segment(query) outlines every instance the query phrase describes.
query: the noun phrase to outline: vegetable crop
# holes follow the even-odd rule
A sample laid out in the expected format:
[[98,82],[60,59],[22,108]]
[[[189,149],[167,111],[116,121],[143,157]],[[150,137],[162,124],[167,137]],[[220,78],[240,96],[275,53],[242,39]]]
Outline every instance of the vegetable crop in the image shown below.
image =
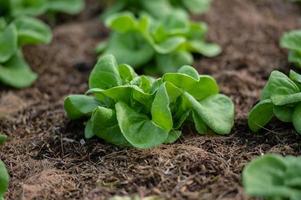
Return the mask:
[[30,68],[24,59],[22,53],[21,48],[25,45],[32,44],[49,43],[51,39],[51,33],[49,28],[45,24],[38,20],[30,17],[21,17],[15,19],[8,24],[4,18],[0,18],[0,81],[5,84],[18,88],[26,87],[32,84],[32,82],[38,77]]
[[184,66],[174,73],[167,73],[158,79],[146,76],[138,76],[130,66],[125,64],[118,65],[115,59],[112,55],[107,55],[100,58],[90,75],[89,82],[89,89],[85,95],[70,95],[65,99],[64,106],[68,117],[73,120],[84,118],[88,119],[85,130],[85,137],[90,138],[96,136],[110,143],[120,146],[130,146],[138,148],[149,148],[154,147],[163,143],[171,143],[177,140],[181,135],[181,127],[183,123],[189,121],[195,124],[196,129],[199,134],[205,134],[211,131],[222,135],[229,134],[234,122],[234,106],[232,101],[226,96],[219,93],[219,88],[216,82],[212,77],[205,75],[199,75],[195,69],[189,66]]
[[207,30],[206,24],[194,22],[190,21],[187,15],[180,11],[176,12],[176,11],[161,20],[155,20],[148,15],[143,15],[139,18],[135,18],[133,14],[128,12],[124,13],[120,13],[113,15],[106,20],[106,25],[114,31],[111,35],[107,44],[101,43],[98,48],[98,52],[104,54],[111,54],[115,55],[118,62],[122,63],[126,63],[137,68],[143,67],[146,71],[163,73],[168,72],[173,72],[177,71],[177,67],[184,65],[193,63],[193,58],[192,53],[200,54],[208,57],[212,57],[217,55],[222,51],[218,45],[204,42]]
[[278,71],[273,71],[271,74],[269,79],[261,94],[260,102],[253,108],[249,114],[248,122],[249,126],[252,131],[257,132],[269,122],[274,117],[278,118],[281,122],[292,122],[297,132],[301,135],[301,75],[293,71],[290,71],[289,77],[282,73]]
[[301,67],[301,30],[295,30],[290,32],[284,34],[284,35],[281,39],[280,46],[281,44],[281,47],[289,49],[289,58],[288,56],[289,62],[294,63],[297,67]]
[[246,193],[252,196],[258,197],[262,197],[266,199],[281,200],[301,200],[301,157],[295,157],[291,156],[283,157],[279,155],[267,154],[256,159],[246,166],[243,172],[243,183]]
[[128,11],[134,13],[135,15],[139,15],[143,13],[146,13],[157,19],[164,18],[177,10],[180,10],[185,12],[187,11],[195,14],[199,14],[207,11],[211,4],[211,0],[153,0],[149,1],[141,0],[117,0],[114,4],[110,6],[107,10],[102,16],[103,19],[120,12]]
[[0,82],[16,88],[21,88],[29,86],[36,80],[37,76],[30,68],[23,57],[21,48],[25,45],[48,44],[51,40],[52,36],[50,28],[40,20],[30,17],[42,14],[47,11],[55,12],[62,11],[69,13],[73,13],[81,9],[83,4],[82,0],[74,0],[70,1],[64,0],[38,0],[34,1],[28,0],[18,0],[12,1],[4,0],[0,0]]

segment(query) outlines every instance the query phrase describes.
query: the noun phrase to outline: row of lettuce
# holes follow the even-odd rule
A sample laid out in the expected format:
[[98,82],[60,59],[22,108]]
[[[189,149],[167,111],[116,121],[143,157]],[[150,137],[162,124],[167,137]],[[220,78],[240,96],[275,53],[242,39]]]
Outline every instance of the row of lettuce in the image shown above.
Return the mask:
[[[194,53],[209,57],[213,57],[221,53],[221,49],[218,45],[206,42],[207,27],[205,23],[191,21],[189,13],[202,13],[209,8],[211,0],[159,0],[145,1],[119,0],[110,5],[101,17],[111,32],[108,40],[101,42],[97,48],[100,58],[91,73],[89,79],[89,89],[84,95],[70,95],[65,100],[64,107],[69,118],[73,120],[86,119],[84,132],[87,139],[97,136],[107,142],[121,147],[150,148],[160,145],[172,143],[181,137],[183,124],[193,124],[198,134],[215,133],[221,135],[229,135],[234,124],[235,112],[234,104],[230,98],[219,93],[219,88],[213,77],[206,75],[200,75],[192,66]],[[83,7],[83,0],[50,0],[28,1],[24,0],[12,1],[0,0],[0,82],[18,88],[28,87],[37,78],[23,58],[21,49],[23,45],[47,43],[51,42],[51,32],[49,27],[41,21],[32,17],[48,13],[65,12],[71,14],[79,12]],[[257,132],[268,124],[273,118],[292,123],[297,133],[301,134],[301,75],[291,70],[289,77],[278,71],[273,71],[263,91],[260,100],[250,112],[248,119],[249,127],[253,132]],[[267,155],[254,161],[244,169],[243,180],[247,193],[257,196],[282,199],[301,199],[300,194],[301,182],[296,172],[300,167],[300,159],[293,157],[284,158],[276,155]],[[297,31],[285,35],[281,41],[281,46],[290,49],[290,61],[296,62],[301,51],[296,43],[300,39]],[[2,161],[0,167],[0,200],[3,196],[8,187],[8,174]],[[160,78],[143,75],[137,76],[136,69],[142,70],[148,74],[162,74]],[[265,180],[264,185],[259,181]]]

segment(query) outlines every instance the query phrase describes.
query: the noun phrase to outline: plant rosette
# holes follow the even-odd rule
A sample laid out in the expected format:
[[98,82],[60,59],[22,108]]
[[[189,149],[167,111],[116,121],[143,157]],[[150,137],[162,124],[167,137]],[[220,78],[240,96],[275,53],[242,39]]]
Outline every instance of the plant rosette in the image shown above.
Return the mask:
[[301,157],[297,157],[289,156],[284,157],[279,155],[268,154],[252,160],[244,169],[242,177],[243,181],[243,185],[246,193],[251,196],[274,200],[301,200]]
[[73,120],[84,118],[88,119],[85,130],[85,137],[90,138],[96,136],[106,141],[106,142],[120,146],[129,146],[139,148],[149,148],[157,146],[164,143],[173,143],[182,135],[181,128],[184,122],[191,122],[195,124],[196,129],[199,134],[205,134],[209,132],[214,132],[221,135],[225,135],[229,134],[234,123],[234,105],[230,98],[219,93],[219,89],[216,82],[212,77],[205,75],[199,75],[195,69],[189,66],[184,66],[174,73],[167,73],[158,79],[146,76],[138,76],[130,66],[124,64],[118,65],[115,59],[112,55],[107,55],[100,58],[90,75],[89,82],[89,89],[86,95],[70,95],[65,99],[64,106],[68,117]]
[[200,54],[210,58],[216,56],[221,52],[221,48],[215,44],[205,42],[205,38],[207,31],[207,26],[203,23],[192,22],[186,14],[180,11],[175,11],[161,20],[156,20],[148,15],[144,14],[137,18],[129,12],[115,14],[109,17],[106,21],[106,26],[110,28],[113,32],[108,40],[108,41],[100,43],[97,48],[97,52],[102,55],[109,54],[113,54],[119,63],[126,63],[137,68],[143,67],[147,71],[154,73],[158,72],[162,74],[168,72],[175,72],[179,69],[175,67],[193,63],[193,53]]
[[267,124],[275,117],[283,122],[292,123],[296,131],[301,135],[301,75],[291,70],[289,76],[289,77],[282,73],[278,71],[273,71],[270,76],[268,81],[261,94],[260,102],[253,107],[249,114],[248,119],[248,123],[250,128],[253,132],[257,132]]

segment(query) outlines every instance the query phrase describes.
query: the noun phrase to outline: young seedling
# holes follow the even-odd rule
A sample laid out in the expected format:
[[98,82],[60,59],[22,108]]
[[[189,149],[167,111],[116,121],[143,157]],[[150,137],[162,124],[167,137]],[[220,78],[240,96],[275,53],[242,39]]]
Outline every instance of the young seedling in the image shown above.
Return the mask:
[[301,200],[301,157],[295,157],[291,156],[283,157],[279,155],[268,154],[255,159],[244,168],[242,178],[245,191],[247,194],[256,197],[260,197],[265,199],[286,200]]
[[[124,63],[128,63],[136,68],[143,67],[146,71],[164,73],[177,71],[177,66],[180,66],[193,63],[193,53],[200,54],[209,57],[213,57],[219,54],[222,51],[218,45],[205,42],[205,37],[207,30],[207,26],[203,23],[191,22],[188,16],[184,13],[180,11],[176,11],[161,20],[155,20],[147,15],[143,15],[139,18],[137,18],[131,13],[121,13],[113,15],[106,20],[106,24],[113,32],[108,40],[107,44],[101,43],[98,49],[98,53],[105,54],[111,54],[115,55],[118,62]],[[156,68],[152,66],[158,66]]]
[[204,75],[199,75],[195,69],[189,66],[184,66],[174,73],[167,73],[158,79],[146,76],[138,76],[130,66],[124,64],[118,65],[115,59],[112,55],[107,55],[100,58],[92,72],[89,79],[89,89],[86,95],[70,95],[65,100],[64,106],[68,117],[73,120],[84,118],[88,119],[86,124],[85,133],[85,138],[90,138],[96,136],[106,141],[106,142],[120,146],[130,146],[138,148],[149,148],[157,146],[164,143],[174,143],[181,135],[181,128],[184,122],[191,122],[195,124],[196,129],[199,134],[205,134],[211,131],[223,135],[229,134],[234,122],[234,106],[232,101],[227,97],[219,93],[219,88],[215,81],[212,77]]
[[282,38],[281,39],[280,46],[289,50],[289,56],[288,58],[289,62],[294,63],[297,67],[301,67],[301,30],[295,30],[284,34]]
[[297,132],[301,135],[301,75],[291,70],[289,77],[282,73],[278,71],[273,71],[271,74],[269,79],[261,94],[260,102],[253,108],[249,114],[248,121],[249,127],[253,132],[257,132],[272,120],[273,116],[283,122],[289,122],[293,124]]
[[80,10],[82,8],[83,4],[82,0],[72,0],[73,4],[70,4],[71,0],[38,0],[34,1],[28,0],[20,0],[16,1],[0,0],[0,82],[13,87],[18,88],[28,87],[36,80],[37,76],[34,72],[32,72],[29,66],[24,59],[21,50],[24,45],[46,44],[50,42],[52,37],[51,31],[49,27],[41,21],[35,18],[29,17],[42,14],[48,11],[54,12],[63,11],[69,13],[73,13]]
[[105,19],[117,13],[128,11],[133,13],[135,15],[139,15],[142,13],[146,13],[153,17],[157,19],[161,19],[171,14],[177,10],[180,10],[184,12],[190,12],[194,14],[200,14],[208,10],[211,4],[211,0],[153,0],[149,1],[141,0],[116,0],[112,5],[108,6],[108,8],[100,18]]

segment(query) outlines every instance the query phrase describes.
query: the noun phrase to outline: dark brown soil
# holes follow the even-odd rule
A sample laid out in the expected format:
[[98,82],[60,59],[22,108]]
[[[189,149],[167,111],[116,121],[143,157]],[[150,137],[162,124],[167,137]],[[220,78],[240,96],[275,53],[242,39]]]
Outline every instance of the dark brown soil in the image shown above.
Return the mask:
[[199,58],[195,65],[200,72],[213,75],[218,81],[223,92],[232,97],[236,104],[237,120],[232,134],[228,137],[210,136],[198,136],[193,129],[185,128],[185,136],[175,144],[162,146],[151,150],[121,149],[107,144],[97,139],[85,141],[83,137],[83,124],[76,122],[70,122],[65,116],[62,103],[65,96],[72,93],[83,93],[87,88],[87,78],[97,56],[92,52],[99,40],[106,37],[107,32],[99,22],[97,13],[101,10],[93,0],[85,12],[73,20],[68,17],[62,17],[63,22],[54,27],[54,39],[51,45],[25,48],[26,57],[40,77],[33,87],[23,90],[17,91],[4,87],[0,88],[0,131],[9,135],[9,140],[1,149],[0,156],[7,165],[11,176],[10,188],[6,199],[13,200],[23,199],[30,200],[51,199],[55,200],[82,199],[92,200],[107,199],[115,195],[132,195],[137,194],[141,196],[156,195],[169,199],[240,200],[247,199],[241,186],[240,174],[245,164],[258,155],[268,152],[277,152],[283,154],[301,155],[301,148],[299,144],[300,139],[290,125],[285,125],[276,121],[258,136],[251,134],[246,124],[247,112],[257,100],[261,89],[272,70],[277,69],[288,72],[287,52],[278,47],[279,38],[286,31],[300,27],[301,10],[297,5],[281,0],[215,0],[212,9],[203,16],[197,16],[193,18],[206,21],[210,27],[209,39],[218,43],[223,47],[223,54],[213,59]]

